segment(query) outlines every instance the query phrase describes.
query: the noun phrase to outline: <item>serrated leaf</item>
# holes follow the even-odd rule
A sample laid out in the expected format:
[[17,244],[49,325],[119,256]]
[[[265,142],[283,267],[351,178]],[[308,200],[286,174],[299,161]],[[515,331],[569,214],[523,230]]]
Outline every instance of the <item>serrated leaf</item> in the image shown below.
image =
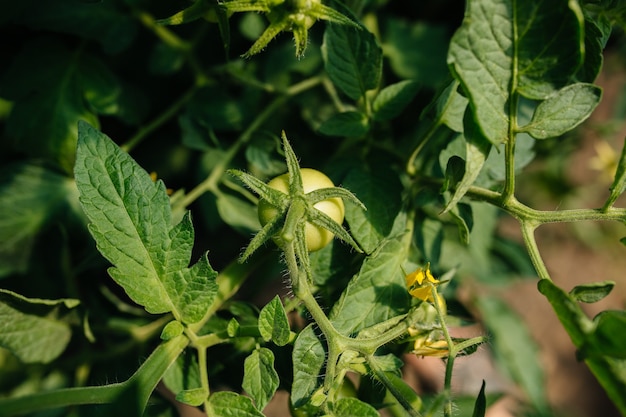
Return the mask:
[[378,87],[382,70],[382,50],[378,45],[374,36],[367,29],[358,30],[352,27],[341,25],[331,24],[326,26],[322,50],[326,71],[333,83],[351,99],[357,100],[364,95],[366,91]]
[[348,335],[375,324],[392,318],[400,314],[406,313],[409,303],[409,295],[406,288],[401,266],[406,261],[409,248],[407,234],[394,238],[385,240],[375,252],[365,260],[360,271],[349,283],[341,297],[333,307],[329,316],[336,329],[343,334]]
[[597,85],[578,83],[567,86],[551,95],[537,106],[530,123],[522,128],[522,130],[537,139],[544,139],[559,136],[573,129],[587,119],[599,103],[602,95],[602,90]]
[[7,290],[0,289],[0,346],[10,351],[24,363],[49,363],[63,353],[69,342],[72,334],[69,324],[56,317],[60,310],[73,308],[79,304],[79,300],[67,299],[51,300],[28,298]]
[[189,323],[199,321],[217,293],[216,275],[205,256],[188,269],[193,241],[193,229],[189,215],[185,216],[181,222],[172,227],[169,199],[162,182],[153,182],[148,173],[104,135],[82,121],[79,125],[79,140],[75,172],[75,176],[82,206],[90,222],[89,228],[100,252],[115,266],[108,270],[114,280],[123,287],[131,299],[153,314],[172,312],[177,319]]
[[348,111],[335,114],[321,124],[318,130],[322,134],[330,136],[351,137],[363,137],[369,130],[369,123],[366,115],[357,111]]
[[373,113],[373,118],[378,121],[390,120],[398,116],[414,98],[419,89],[419,85],[416,81],[406,80],[384,87],[378,94],[372,104]]
[[378,411],[370,405],[356,398],[348,397],[346,398],[341,398],[333,404],[333,417],[352,417],[356,416],[363,417],[379,417]]
[[290,333],[290,328],[287,316],[282,303],[279,297],[275,296],[266,306],[264,306],[259,315],[259,331],[266,342],[272,340],[277,346],[283,346],[289,341]]
[[384,237],[390,233],[395,219],[401,206],[400,196],[402,187],[396,174],[389,169],[381,167],[374,170],[364,166],[359,166],[350,170],[341,185],[355,194],[367,208],[367,211],[350,201],[345,202],[346,220],[350,227],[351,234],[363,249],[368,253],[372,252]]
[[29,163],[20,163],[7,166],[0,172],[0,277],[13,273],[20,273],[26,271],[36,243],[38,234],[44,230],[51,222],[61,216],[68,207],[68,201],[75,196],[76,191],[72,180],[52,170],[40,165]]
[[581,63],[584,40],[582,38],[582,22],[577,8],[564,1],[552,2],[542,1],[529,4],[505,0],[471,0],[468,5],[463,23],[452,38],[448,55],[448,62],[455,76],[461,83],[470,101],[470,106],[480,129],[491,143],[498,144],[508,137],[509,123],[509,101],[511,94],[518,92],[528,98],[543,99],[555,90],[566,85]]
[[279,382],[279,377],[274,368],[274,355],[271,350],[264,348],[259,348],[251,353],[244,361],[244,376],[242,386],[245,391],[252,397],[258,409],[263,410],[278,388]]
[[293,355],[293,383],[291,393],[291,400],[295,408],[302,406],[310,399],[312,395],[321,383],[321,373],[325,360],[326,354],[325,349],[319,338],[315,334],[312,323],[299,333],[294,344]]
[[212,394],[209,398],[208,404],[211,410],[208,415],[235,417],[264,417],[264,415],[254,407],[251,399],[233,392],[225,391],[221,391]]
[[615,282],[611,281],[604,281],[602,282],[592,283],[579,285],[573,288],[569,293],[570,297],[577,301],[588,303],[593,303],[599,301],[607,296],[611,291],[615,285]]

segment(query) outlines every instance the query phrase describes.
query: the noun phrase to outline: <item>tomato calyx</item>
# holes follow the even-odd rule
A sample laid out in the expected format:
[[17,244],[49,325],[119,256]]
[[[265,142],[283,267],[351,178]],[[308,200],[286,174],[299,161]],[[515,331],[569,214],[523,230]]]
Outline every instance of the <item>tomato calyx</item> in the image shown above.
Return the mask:
[[357,28],[361,27],[354,18],[323,4],[320,0],[229,0],[220,4],[229,12],[257,12],[266,13],[270,24],[250,48],[242,57],[247,58],[259,53],[281,32],[288,31],[293,33],[296,49],[296,57],[303,57],[308,41],[308,30],[318,20],[324,20],[334,23],[348,25]]
[[[260,197],[260,204],[265,204],[269,212],[261,218],[263,227],[254,237],[242,255],[240,260],[245,261],[249,256],[270,239],[274,239],[279,246],[295,244],[295,250],[302,263],[306,264],[309,251],[319,249],[329,243],[333,236],[347,243],[359,252],[363,251],[350,235],[337,221],[343,221],[343,204],[340,199],[349,200],[364,208],[363,204],[348,190],[335,186],[318,188],[306,193],[303,178],[303,173],[308,176],[313,171],[326,178],[331,185],[330,180],[318,171],[300,168],[292,148],[283,132],[282,137],[288,169],[288,174],[276,178],[287,183],[283,190],[277,189],[276,184],[266,183],[251,175],[241,171],[235,170],[228,171],[240,180]],[[307,242],[307,233],[305,229],[308,223],[319,230],[327,231],[330,237],[327,241],[313,244]],[[341,219],[335,219],[316,207],[329,201],[338,200],[341,205]]]

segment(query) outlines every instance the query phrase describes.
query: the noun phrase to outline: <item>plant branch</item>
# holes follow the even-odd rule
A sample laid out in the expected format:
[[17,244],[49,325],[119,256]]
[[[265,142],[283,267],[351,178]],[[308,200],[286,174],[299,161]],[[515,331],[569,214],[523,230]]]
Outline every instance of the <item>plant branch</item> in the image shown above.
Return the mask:
[[313,87],[321,82],[320,77],[315,77],[303,81],[290,87],[284,94],[277,97],[254,119],[225,153],[218,164],[213,169],[207,178],[199,184],[187,194],[173,207],[173,211],[181,210],[185,208],[206,192],[215,190],[228,166],[243,146],[247,144],[252,138],[253,133],[259,129],[288,99],[308,89]]
[[181,335],[159,345],[134,374],[127,380],[123,382],[99,386],[61,389],[41,392],[29,395],[4,399],[0,399],[0,417],[11,417],[43,410],[59,408],[74,405],[99,404],[113,403],[128,389],[132,389],[136,400],[135,405],[144,407],[153,391],[165,372],[190,342],[186,337]]

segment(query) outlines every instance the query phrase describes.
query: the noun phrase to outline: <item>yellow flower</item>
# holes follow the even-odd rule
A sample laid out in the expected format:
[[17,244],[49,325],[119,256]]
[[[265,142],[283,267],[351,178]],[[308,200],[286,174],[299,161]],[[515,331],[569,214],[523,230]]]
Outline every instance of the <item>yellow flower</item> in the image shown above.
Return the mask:
[[410,336],[415,338],[414,344],[412,352],[413,353],[418,356],[428,356],[441,358],[448,357],[449,353],[449,349],[446,341],[442,339],[431,339],[431,332],[420,332],[414,328],[409,328],[408,331]]
[[412,297],[420,299],[424,301],[433,301],[431,286],[439,284],[439,280],[435,279],[429,268],[429,264],[427,264],[426,268],[419,268],[413,272],[406,275],[405,277],[407,290]]

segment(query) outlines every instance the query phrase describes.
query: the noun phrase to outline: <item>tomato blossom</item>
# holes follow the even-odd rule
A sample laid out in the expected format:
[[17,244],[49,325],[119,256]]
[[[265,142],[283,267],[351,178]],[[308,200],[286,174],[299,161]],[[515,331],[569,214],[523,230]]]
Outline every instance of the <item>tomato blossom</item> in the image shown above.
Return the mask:
[[431,287],[437,285],[441,282],[433,277],[428,264],[425,268],[419,268],[405,276],[406,286],[409,293],[412,297],[422,299],[420,300],[433,302]]

